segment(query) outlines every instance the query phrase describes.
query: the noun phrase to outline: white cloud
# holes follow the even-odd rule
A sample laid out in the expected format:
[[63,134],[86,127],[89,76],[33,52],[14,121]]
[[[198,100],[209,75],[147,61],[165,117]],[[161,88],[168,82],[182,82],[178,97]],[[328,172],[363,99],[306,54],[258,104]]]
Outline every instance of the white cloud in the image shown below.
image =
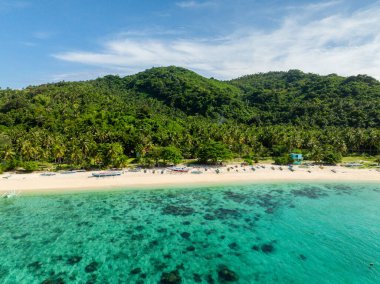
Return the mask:
[[[270,32],[240,30],[221,39],[152,39],[147,37],[137,38],[119,38],[106,42],[101,52],[85,51],[74,51],[55,54],[54,57],[66,61],[86,64],[109,69],[110,73],[115,72],[127,74],[155,66],[177,65],[197,71],[204,75],[227,79],[247,74],[277,70],[300,69],[307,72],[313,72],[323,74],[335,73],[346,75],[365,73],[380,79],[380,5],[376,5],[369,8],[357,11],[351,14],[334,14],[317,18],[315,16],[305,19],[304,14],[299,16],[293,13],[285,17],[280,27]],[[311,5],[310,10],[317,9]],[[326,5],[327,9],[333,4]]]
[[180,1],[182,2],[177,2],[176,5],[181,8],[189,9],[193,8],[202,8],[214,6],[216,5],[216,3],[212,1],[202,1],[204,2],[196,1]]

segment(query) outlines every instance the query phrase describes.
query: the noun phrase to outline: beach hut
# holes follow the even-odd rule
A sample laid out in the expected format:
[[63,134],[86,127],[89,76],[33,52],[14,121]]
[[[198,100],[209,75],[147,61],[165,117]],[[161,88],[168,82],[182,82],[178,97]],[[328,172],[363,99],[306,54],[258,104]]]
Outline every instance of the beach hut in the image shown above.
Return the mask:
[[293,164],[298,165],[300,165],[302,163],[303,159],[303,155],[301,154],[295,153],[291,153],[290,156],[292,158],[293,162]]

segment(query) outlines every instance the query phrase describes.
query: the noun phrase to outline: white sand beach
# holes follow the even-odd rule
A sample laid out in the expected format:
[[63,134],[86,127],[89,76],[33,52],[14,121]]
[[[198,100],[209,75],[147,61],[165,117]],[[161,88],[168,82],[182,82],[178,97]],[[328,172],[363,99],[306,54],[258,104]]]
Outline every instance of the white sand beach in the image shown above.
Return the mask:
[[201,174],[187,173],[174,173],[164,169],[157,170],[151,170],[136,172],[123,171],[121,176],[97,178],[92,176],[92,172],[79,172],[72,174],[61,174],[59,172],[52,176],[41,176],[41,173],[22,174],[8,173],[0,175],[0,193],[15,190],[21,193],[39,193],[44,192],[48,193],[72,191],[103,190],[137,188],[161,188],[165,186],[223,185],[228,184],[272,182],[332,181],[345,182],[380,182],[380,171],[373,169],[354,169],[337,166],[320,168],[318,166],[314,166],[307,168],[294,167],[294,171],[290,171],[287,167],[283,167],[281,171],[279,166],[265,165],[265,168],[258,166],[254,166],[254,172],[251,166],[242,167],[233,165],[233,169],[227,171],[227,167],[223,167],[219,168],[221,172],[216,174],[216,168],[208,168],[206,172],[204,168],[193,168],[202,172]]

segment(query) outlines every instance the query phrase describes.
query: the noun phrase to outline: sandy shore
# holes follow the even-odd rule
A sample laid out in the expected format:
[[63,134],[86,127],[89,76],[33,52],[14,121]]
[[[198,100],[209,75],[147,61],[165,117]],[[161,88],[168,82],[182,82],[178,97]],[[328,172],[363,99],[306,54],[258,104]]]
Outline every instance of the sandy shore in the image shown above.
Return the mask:
[[202,174],[182,173],[172,173],[166,169],[162,175],[161,170],[142,172],[135,172],[123,171],[122,176],[99,178],[92,177],[92,172],[80,172],[72,174],[64,174],[58,173],[53,176],[41,176],[41,173],[23,174],[19,174],[7,173],[0,175],[0,193],[15,190],[22,193],[30,193],[43,192],[50,193],[55,192],[97,190],[106,190],[120,188],[162,188],[162,186],[176,186],[215,185],[268,182],[291,182],[314,181],[362,182],[380,182],[380,172],[374,169],[353,169],[337,166],[320,168],[316,166],[306,168],[294,167],[295,171],[291,171],[284,166],[282,172],[278,166],[274,166],[274,171],[271,165],[266,165],[264,168],[255,165],[255,171],[252,170],[250,166],[244,167],[238,167],[228,171],[226,167],[221,168],[221,173],[217,174],[214,168],[210,168],[206,171],[201,167]]

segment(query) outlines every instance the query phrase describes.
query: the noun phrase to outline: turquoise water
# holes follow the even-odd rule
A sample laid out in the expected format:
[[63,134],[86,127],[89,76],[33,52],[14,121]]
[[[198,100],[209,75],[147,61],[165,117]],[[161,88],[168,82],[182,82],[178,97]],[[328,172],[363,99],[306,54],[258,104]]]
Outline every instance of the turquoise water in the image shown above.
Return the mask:
[[380,184],[307,184],[264,184],[237,186],[127,191],[35,196],[23,196],[13,199],[0,201],[0,283],[332,283],[380,283]]

